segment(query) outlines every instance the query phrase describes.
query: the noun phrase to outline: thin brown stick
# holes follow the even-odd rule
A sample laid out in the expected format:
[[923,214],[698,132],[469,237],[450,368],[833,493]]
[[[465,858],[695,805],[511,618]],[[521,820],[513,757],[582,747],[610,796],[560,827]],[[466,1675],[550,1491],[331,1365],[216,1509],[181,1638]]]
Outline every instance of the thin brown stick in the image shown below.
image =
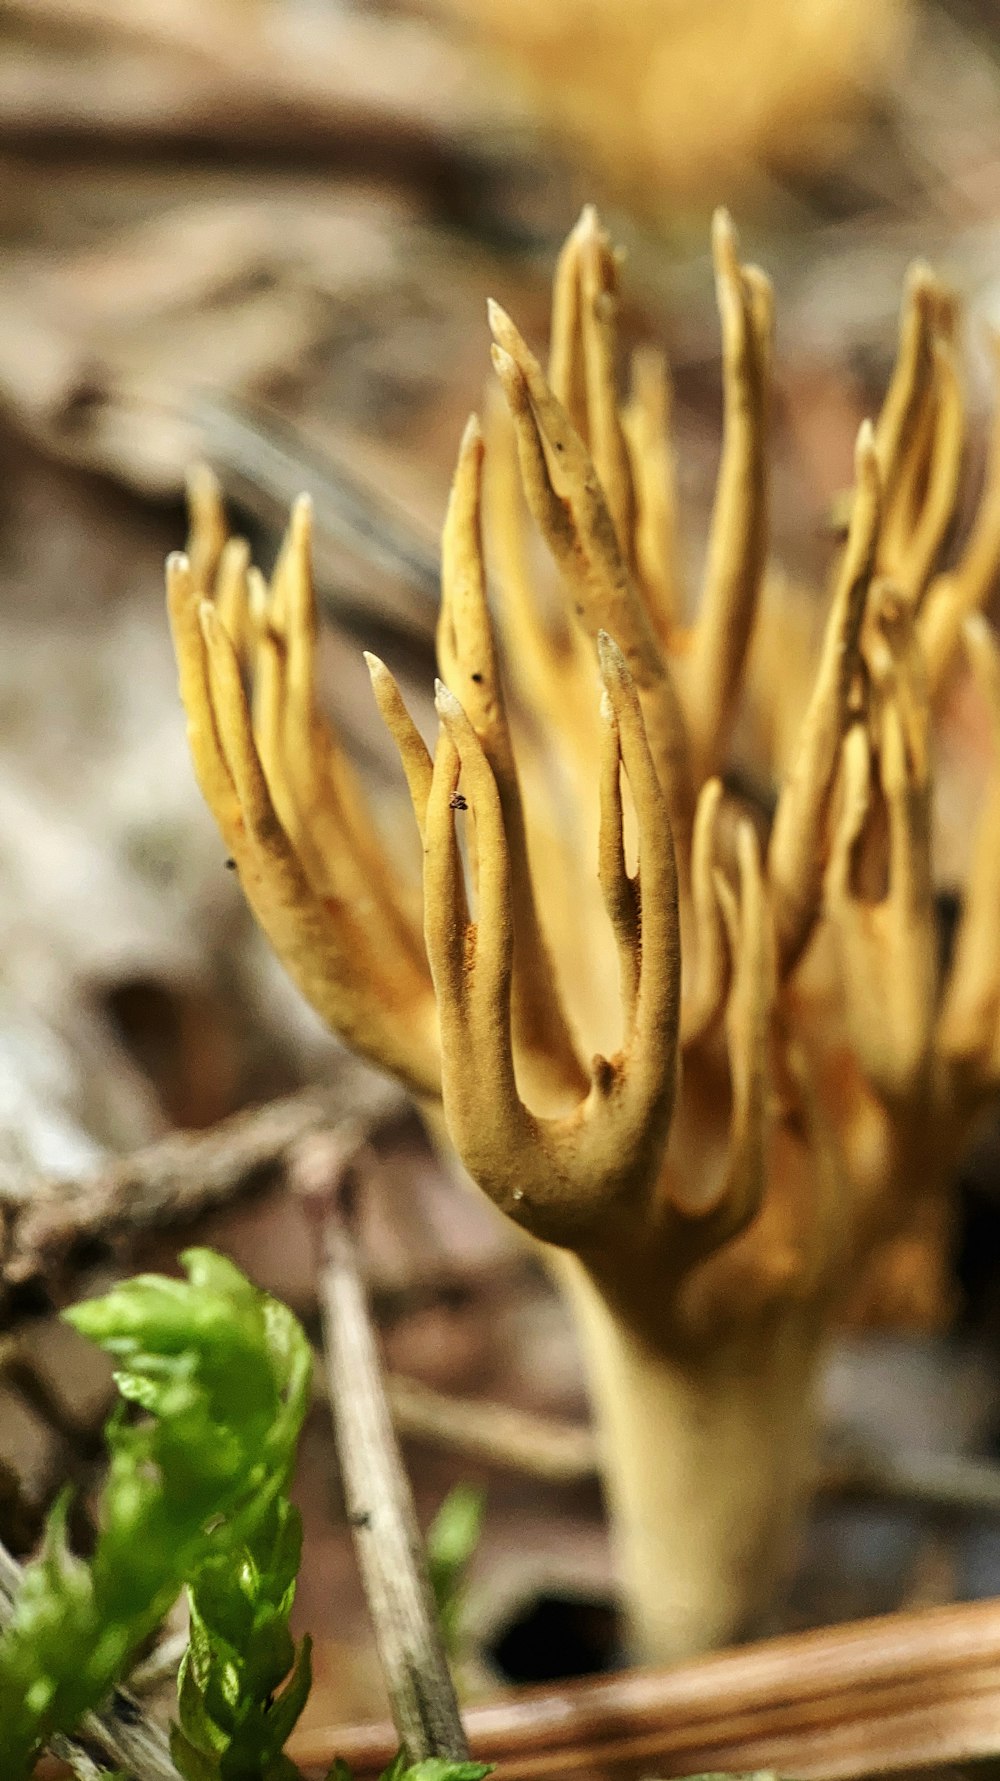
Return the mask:
[[317,1208],[317,1267],[330,1401],[345,1499],[398,1735],[411,1763],[432,1757],[466,1760],[468,1748],[437,1622],[433,1596],[410,1488],[394,1434],[373,1332],[350,1229],[350,1197],[356,1181],[357,1132],[352,1140],[342,1131],[303,1143],[294,1164],[294,1180]]
[[1000,1515],[1000,1467],[995,1462],[959,1455],[912,1454],[900,1455],[865,1445],[838,1453],[835,1443],[828,1453],[817,1480],[819,1490],[828,1495],[861,1497],[883,1502],[896,1502],[953,1515]]
[[589,1428],[521,1411],[495,1402],[456,1398],[410,1378],[388,1373],[384,1379],[386,1394],[397,1434],[430,1440],[496,1466],[515,1470],[552,1484],[571,1484],[596,1478],[598,1467],[596,1442]]
[[345,1078],[328,1088],[308,1090],[235,1115],[203,1133],[173,1133],[77,1181],[41,1181],[28,1191],[0,1192],[0,1282],[15,1284],[47,1274],[70,1258],[80,1239],[111,1240],[191,1217],[262,1184],[304,1137],[328,1127],[349,1108],[370,1125],[397,1116],[406,1104],[404,1094],[392,1084],[349,1068]]

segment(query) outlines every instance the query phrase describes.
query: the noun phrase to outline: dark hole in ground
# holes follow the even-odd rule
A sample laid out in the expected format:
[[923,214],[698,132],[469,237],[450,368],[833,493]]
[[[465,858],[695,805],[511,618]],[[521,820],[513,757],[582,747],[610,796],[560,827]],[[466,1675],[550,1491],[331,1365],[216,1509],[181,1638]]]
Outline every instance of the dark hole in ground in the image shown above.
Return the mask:
[[624,1661],[622,1615],[613,1601],[544,1590],[520,1605],[487,1645],[486,1656],[505,1681],[515,1684],[555,1682],[582,1676],[601,1674],[620,1668]]

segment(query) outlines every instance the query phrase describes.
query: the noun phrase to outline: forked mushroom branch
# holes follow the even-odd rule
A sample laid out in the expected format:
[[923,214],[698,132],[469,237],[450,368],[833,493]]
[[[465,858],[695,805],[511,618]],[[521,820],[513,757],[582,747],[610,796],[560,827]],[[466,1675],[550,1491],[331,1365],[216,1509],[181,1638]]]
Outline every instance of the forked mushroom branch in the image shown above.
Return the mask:
[[[368,656],[374,694],[399,753],[423,847],[423,907],[377,830],[316,687],[309,502],[300,502],[269,586],[227,534],[217,489],[205,474],[193,486],[190,550],[168,564],[169,600],[195,767],[256,915],[306,996],[342,1037],[442,1116],[470,1176],[510,1218],[549,1248],[580,1317],[618,1551],[638,1649],[671,1658],[735,1636],[767,1605],[789,1553],[813,1465],[812,1397],[825,1336],[860,1280],[905,1310],[935,1302],[949,1174],[969,1123],[1000,1083],[999,794],[992,787],[950,981],[938,984],[933,924],[929,720],[964,633],[1000,733],[1000,674],[994,642],[975,613],[1000,556],[1000,452],[965,551],[941,571],[958,480],[963,424],[951,302],[924,269],[913,274],[904,301],[898,361],[881,416],[858,434],[851,524],[832,577],[825,628],[790,758],[754,762],[776,785],[774,825],[723,789],[741,700],[780,701],[788,687],[752,679],[750,650],[781,617],[781,602],[766,601],[772,355],[770,284],[740,260],[729,219],[716,218],[713,244],[723,346],[724,430],[698,615],[688,626],[679,579],[666,363],[637,353],[627,402],[618,395],[617,257],[588,208],[558,261],[547,373],[504,310],[489,306],[501,399],[464,433],[443,538],[436,746],[431,756],[386,666]],[[532,525],[548,545],[549,580],[532,557]],[[487,554],[496,587],[496,624],[487,599]]]

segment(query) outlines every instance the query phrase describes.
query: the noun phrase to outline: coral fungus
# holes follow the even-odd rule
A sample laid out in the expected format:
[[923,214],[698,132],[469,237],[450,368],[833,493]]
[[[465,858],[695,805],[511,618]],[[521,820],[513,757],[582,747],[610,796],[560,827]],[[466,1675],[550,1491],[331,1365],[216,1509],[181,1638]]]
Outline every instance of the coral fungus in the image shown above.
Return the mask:
[[[558,261],[547,373],[502,308],[490,305],[494,365],[503,397],[465,429],[443,537],[436,750],[431,757],[385,665],[368,657],[375,697],[402,760],[423,847],[423,907],[376,831],[335,730],[317,702],[309,503],[300,501],[269,587],[226,533],[214,484],[195,484],[190,554],[169,561],[169,599],[196,770],[259,921],[306,996],[344,1040],[435,1104],[472,1179],[522,1228],[551,1247],[578,1312],[591,1375],[617,1545],[640,1650],[672,1656],[734,1635],[767,1603],[787,1554],[812,1466],[812,1393],[825,1334],[850,1302],[930,1303],[938,1294],[948,1184],[971,1121],[1000,1083],[1000,655],[978,612],[1000,557],[1000,434],[972,534],[951,568],[939,569],[956,499],[964,427],[950,301],[927,271],[914,272],[904,299],[897,364],[879,417],[858,434],[853,503],[800,720],[786,721],[796,688],[774,671],[787,607],[767,568],[772,305],[768,279],[739,260],[729,219],[717,217],[713,241],[723,347],[724,436],[697,621],[687,626],[678,580],[667,371],[657,353],[637,353],[627,401],[617,394],[616,259],[593,213],[586,211]],[[965,644],[997,725],[998,755],[951,967],[939,975],[931,855],[929,722],[950,662]],[[777,797],[772,821],[726,789],[723,774],[741,701],[755,711]],[[496,586],[496,622],[487,601],[484,532]],[[540,568],[529,515],[556,570]]]

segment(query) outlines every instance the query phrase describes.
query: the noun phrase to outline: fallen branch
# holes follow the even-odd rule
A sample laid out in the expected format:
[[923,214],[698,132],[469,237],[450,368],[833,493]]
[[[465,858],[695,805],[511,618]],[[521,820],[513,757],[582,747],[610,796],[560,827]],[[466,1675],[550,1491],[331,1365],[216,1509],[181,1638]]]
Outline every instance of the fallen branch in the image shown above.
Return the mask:
[[[808,1781],[839,1781],[883,1772],[925,1770],[995,1755],[1000,1717],[1000,1601],[900,1614],[767,1641],[664,1669],[658,1668],[540,1689],[468,1710],[467,1727],[476,1759],[501,1764],[504,1781],[630,1781],[637,1775],[675,1776],[770,1769]],[[304,1730],[290,1745],[290,1755],[312,1773],[337,1750],[359,1781],[372,1781],[392,1753],[392,1728],[368,1726]]]
[[341,1119],[347,1110],[370,1125],[397,1117],[407,1103],[401,1091],[393,1085],[352,1069],[344,1080],[322,1090],[312,1089],[233,1116],[204,1133],[173,1133],[77,1181],[41,1181],[29,1191],[0,1192],[0,1282],[10,1285],[53,1274],[53,1270],[70,1262],[78,1244],[132,1237],[152,1228],[184,1220],[264,1184],[302,1140]]
[[865,1498],[883,1502],[893,1502],[945,1514],[992,1515],[1000,1514],[1000,1467],[993,1461],[952,1454],[897,1454],[867,1445],[840,1451],[834,1441],[818,1477],[818,1489],[827,1496]]

